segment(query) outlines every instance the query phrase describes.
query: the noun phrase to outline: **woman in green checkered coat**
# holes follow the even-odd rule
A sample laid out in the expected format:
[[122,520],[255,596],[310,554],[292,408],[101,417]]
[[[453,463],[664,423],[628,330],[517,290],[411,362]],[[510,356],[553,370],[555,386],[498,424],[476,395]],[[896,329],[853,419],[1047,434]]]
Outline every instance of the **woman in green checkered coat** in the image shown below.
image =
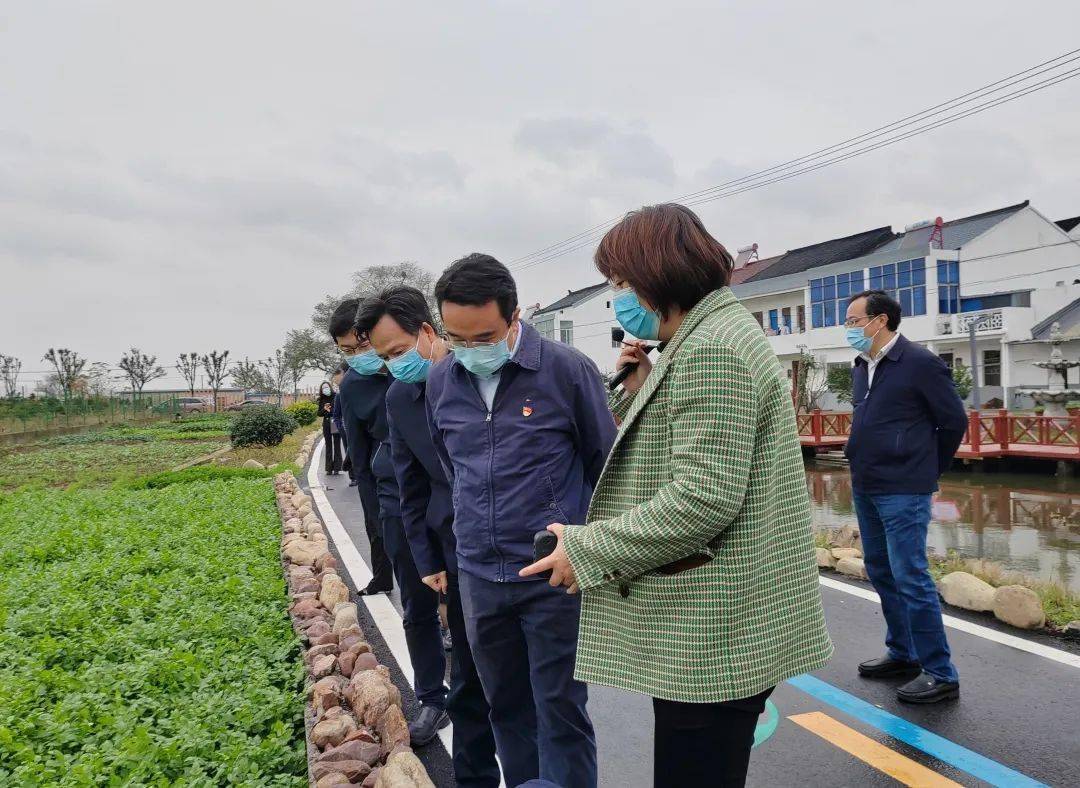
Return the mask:
[[576,678],[653,696],[656,719],[654,785],[743,785],[755,726],[769,693],[782,679],[822,667],[832,652],[822,610],[804,471],[789,385],[760,326],[727,288],[733,260],[689,208],[662,204],[630,213],[604,237],[594,257],[597,267],[617,289],[613,302],[617,319],[635,338],[667,342],[655,365],[642,350],[645,342],[629,342],[618,362],[638,364],[611,403],[621,427],[592,499],[587,524],[556,524],[548,528],[560,536],[556,551],[524,572],[552,571],[551,582],[583,594]]

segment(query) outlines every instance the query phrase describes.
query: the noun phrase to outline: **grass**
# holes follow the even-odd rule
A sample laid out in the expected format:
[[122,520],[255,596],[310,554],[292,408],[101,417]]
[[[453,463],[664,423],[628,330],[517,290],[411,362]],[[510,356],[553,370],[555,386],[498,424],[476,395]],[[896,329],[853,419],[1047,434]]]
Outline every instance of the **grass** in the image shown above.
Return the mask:
[[301,663],[285,610],[287,600],[278,555],[279,523],[271,484],[263,478],[198,481],[147,490],[29,488],[0,495],[0,785],[199,785],[306,786]]
[[184,440],[180,441],[146,441],[126,443],[96,443],[39,447],[0,456],[0,490],[11,489],[28,484],[45,486],[90,485],[103,485],[125,477],[134,477],[158,472],[219,449],[227,443],[223,441]]
[[249,459],[254,459],[264,465],[293,464],[306,437],[316,431],[312,426],[300,427],[285,437],[281,444],[271,447],[260,445],[256,445],[233,449],[224,456],[224,465],[241,465]]
[[221,479],[252,479],[269,477],[284,470],[291,470],[293,466],[279,465],[264,469],[247,468],[224,465],[199,465],[176,471],[167,471],[124,483],[121,487],[127,489],[160,489],[175,484],[183,484]]

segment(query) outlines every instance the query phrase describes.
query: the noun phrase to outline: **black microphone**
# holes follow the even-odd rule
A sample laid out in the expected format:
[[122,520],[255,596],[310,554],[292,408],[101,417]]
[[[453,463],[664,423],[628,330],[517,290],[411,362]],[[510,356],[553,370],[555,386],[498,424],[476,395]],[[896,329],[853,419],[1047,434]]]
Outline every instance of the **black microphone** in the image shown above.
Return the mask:
[[[638,366],[638,362],[633,362],[625,365],[616,373],[609,384],[609,390],[614,391]],[[618,328],[611,330],[611,336],[614,341],[623,342],[625,337],[625,330]],[[646,354],[650,353],[653,349],[658,348],[662,350],[666,343],[661,343],[657,346],[650,346],[645,349]]]

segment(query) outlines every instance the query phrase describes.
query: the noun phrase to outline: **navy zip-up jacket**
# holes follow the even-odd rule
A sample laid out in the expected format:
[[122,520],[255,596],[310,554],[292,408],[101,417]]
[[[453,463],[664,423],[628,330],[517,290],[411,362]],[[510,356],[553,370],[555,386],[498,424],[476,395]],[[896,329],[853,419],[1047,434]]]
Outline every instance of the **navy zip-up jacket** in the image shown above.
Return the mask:
[[428,577],[442,571],[457,574],[453,528],[454,513],[449,483],[435,448],[429,427],[425,405],[425,383],[412,384],[396,381],[389,386],[386,398],[387,416],[394,469],[399,489],[401,517],[414,560],[421,577]]
[[459,569],[493,582],[519,582],[518,571],[532,562],[533,536],[551,523],[584,524],[592,492],[617,433],[596,364],[572,347],[542,338],[533,327],[523,321],[515,354],[503,368],[490,413],[472,376],[451,354],[431,369],[426,390],[427,412],[434,444],[451,485]]
[[967,416],[947,365],[930,351],[900,335],[895,344],[877,366],[872,387],[868,386],[867,361],[859,355],[853,369],[853,421],[845,452],[850,462],[853,490],[869,494],[929,494],[937,490],[938,478],[948,469],[966,431]]
[[397,487],[391,459],[386,418],[385,398],[390,380],[387,374],[361,375],[350,368],[344,375],[336,401],[340,404],[348,451],[357,480],[364,516],[372,522],[400,514]]

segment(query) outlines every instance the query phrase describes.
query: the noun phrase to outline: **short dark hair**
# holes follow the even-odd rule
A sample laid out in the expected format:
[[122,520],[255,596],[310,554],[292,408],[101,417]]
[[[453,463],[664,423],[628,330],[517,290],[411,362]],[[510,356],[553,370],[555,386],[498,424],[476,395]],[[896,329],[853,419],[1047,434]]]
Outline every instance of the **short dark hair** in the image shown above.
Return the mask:
[[849,305],[860,298],[866,298],[866,315],[872,318],[883,314],[887,316],[887,322],[886,326],[889,331],[897,331],[901,321],[901,306],[898,302],[883,290],[867,290],[851,296],[848,302]]
[[502,317],[509,322],[518,304],[516,284],[508,268],[489,254],[473,253],[454,262],[443,272],[435,286],[434,295],[440,310],[446,301],[456,304],[470,306],[481,306],[494,300],[498,305]]
[[333,340],[346,335],[355,330],[355,321],[360,302],[359,298],[351,298],[343,301],[336,307],[328,322],[328,331]]
[[423,323],[435,326],[427,300],[422,292],[415,287],[400,285],[387,288],[376,295],[365,299],[356,316],[356,329],[359,335],[367,336],[383,316],[388,315],[405,331],[410,334],[418,334]]
[[644,207],[629,213],[604,236],[594,255],[595,267],[609,280],[623,279],[654,308],[666,317],[674,306],[687,312],[710,293],[728,284],[733,264],[732,257],[723,245],[710,235],[697,215],[687,207],[672,203]]

